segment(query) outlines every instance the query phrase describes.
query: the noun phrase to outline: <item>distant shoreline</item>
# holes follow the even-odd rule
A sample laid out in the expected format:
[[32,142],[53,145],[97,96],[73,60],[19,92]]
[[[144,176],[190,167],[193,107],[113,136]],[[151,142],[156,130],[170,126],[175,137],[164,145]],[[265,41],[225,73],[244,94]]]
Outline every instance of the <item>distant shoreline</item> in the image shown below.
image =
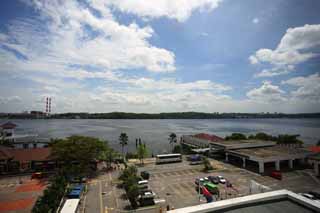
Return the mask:
[[283,119],[296,119],[309,118],[311,119],[320,118],[320,113],[299,113],[295,114],[277,113],[213,113],[191,112],[183,112],[161,113],[128,113],[122,112],[100,113],[68,113],[52,114],[48,116],[41,112],[35,113],[0,113],[0,119],[64,119],[270,119],[274,118]]

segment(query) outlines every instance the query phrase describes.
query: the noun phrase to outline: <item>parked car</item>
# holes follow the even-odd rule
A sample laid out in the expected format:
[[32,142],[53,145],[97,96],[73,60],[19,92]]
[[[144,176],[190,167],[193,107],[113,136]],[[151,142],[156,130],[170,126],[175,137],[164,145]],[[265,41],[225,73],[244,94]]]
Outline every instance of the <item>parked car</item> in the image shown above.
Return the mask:
[[218,175],[220,176],[216,176],[219,178],[219,182],[222,184],[225,184],[226,183],[226,179],[222,176]]
[[278,171],[274,171],[270,173],[272,174],[270,176],[276,179],[281,180],[282,180],[282,173]]
[[44,173],[40,172],[34,172],[36,173],[32,173],[31,178],[32,179],[41,179],[45,177]]
[[144,180],[148,180],[150,177],[150,173],[146,171],[142,171],[140,174],[141,176]]
[[200,184],[198,183],[203,183],[204,181],[204,179],[202,178],[196,178],[195,180],[195,184],[198,185]]
[[233,187],[231,182],[227,180],[226,182],[226,186],[229,187]]
[[155,193],[151,192],[153,191],[149,191],[147,192],[143,193],[145,194],[140,194],[138,197],[140,204],[140,206],[145,206],[154,205],[154,201]]
[[198,183],[204,184],[202,183],[209,182],[209,180],[206,176],[205,178],[196,178],[195,180],[195,184],[198,185],[200,184]]
[[311,191],[307,193],[310,194],[314,196],[315,198],[320,200],[320,193],[316,191]]
[[219,178],[216,176],[208,176],[208,179],[214,184],[219,184]]
[[204,183],[204,187],[212,194],[218,194],[219,191],[217,185],[214,184],[209,182],[205,182],[207,183]]

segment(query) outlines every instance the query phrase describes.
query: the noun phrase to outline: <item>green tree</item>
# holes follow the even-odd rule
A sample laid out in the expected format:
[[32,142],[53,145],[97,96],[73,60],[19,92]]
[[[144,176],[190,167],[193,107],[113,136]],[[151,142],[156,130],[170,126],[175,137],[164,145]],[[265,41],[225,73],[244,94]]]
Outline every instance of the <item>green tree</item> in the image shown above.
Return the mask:
[[171,133],[169,136],[168,141],[169,139],[169,143],[171,146],[171,151],[173,151],[173,147],[172,149],[174,143],[177,143],[177,135],[175,133]]
[[213,168],[210,163],[210,162],[207,157],[204,157],[203,160],[203,164],[204,168],[203,169],[205,172],[213,169]]
[[182,153],[182,147],[179,145],[175,145],[173,149],[173,153]]
[[111,166],[111,164],[119,155],[120,154],[113,149],[108,146],[107,146],[105,151],[101,152],[100,156],[97,158],[100,160],[102,160],[106,162],[107,163],[107,167],[110,168]]
[[125,157],[124,152],[124,148],[127,144],[128,146],[128,137],[126,133],[121,133],[119,137],[119,142],[121,146],[122,150],[122,155],[124,159]]
[[138,184],[139,178],[137,174],[137,168],[134,166],[129,166],[120,174],[119,179],[122,180],[124,189],[125,189],[127,196],[133,208],[136,208],[137,206],[137,200],[139,193],[139,189]]
[[63,171],[68,175],[73,175],[84,176],[88,174],[91,170],[93,161],[95,161],[101,154],[107,150],[107,146],[105,142],[100,140],[96,138],[83,136],[72,136],[65,139],[57,139],[53,141],[52,148],[52,156],[62,163]]
[[244,134],[240,133],[232,133],[231,136],[227,136],[226,135],[225,140],[246,140],[247,138]]
[[255,135],[251,135],[247,138],[250,139],[264,140],[267,141],[276,141],[277,139],[278,138],[271,135],[269,135],[263,132],[260,132]]
[[147,148],[145,144],[142,144],[138,145],[138,147],[137,154],[141,164],[144,165],[144,158],[146,158],[148,154],[148,152]]
[[55,212],[56,212],[57,209],[61,200],[65,193],[65,190],[67,185],[67,181],[64,177],[63,175],[58,175],[49,180],[50,184],[48,188],[44,191],[42,196],[38,198],[38,199],[32,210],[32,213]]

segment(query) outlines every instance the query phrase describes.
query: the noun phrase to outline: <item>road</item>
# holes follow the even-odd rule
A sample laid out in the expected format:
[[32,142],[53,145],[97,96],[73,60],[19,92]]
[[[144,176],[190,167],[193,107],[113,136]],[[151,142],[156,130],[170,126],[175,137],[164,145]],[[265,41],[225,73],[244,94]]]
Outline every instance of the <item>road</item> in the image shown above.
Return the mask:
[[[86,195],[85,204],[85,212],[96,213],[113,213],[120,212],[120,209],[124,209],[129,203],[121,198],[125,192],[116,188],[116,183],[113,183],[112,180],[116,180],[118,176],[118,171],[113,172],[105,173],[106,174],[99,175],[99,177],[90,181],[88,185],[88,191]],[[122,199],[121,201],[118,200]]]

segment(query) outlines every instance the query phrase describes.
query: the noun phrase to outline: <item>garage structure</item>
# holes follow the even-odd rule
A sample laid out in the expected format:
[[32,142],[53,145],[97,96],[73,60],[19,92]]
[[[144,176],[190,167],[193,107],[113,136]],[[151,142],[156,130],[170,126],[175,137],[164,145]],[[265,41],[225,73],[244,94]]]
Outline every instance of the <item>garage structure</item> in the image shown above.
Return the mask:
[[[293,169],[296,161],[300,161],[301,163],[305,163],[307,158],[309,159],[313,153],[309,150],[294,146],[295,145],[278,145],[276,141],[255,140],[226,140],[215,135],[210,135],[203,133],[193,135],[182,135],[180,143],[195,148],[205,148],[210,150],[209,155],[214,156],[223,157],[227,161],[235,159],[237,163],[240,163],[243,168],[248,168],[253,165],[255,169],[258,166],[259,173],[265,173],[265,167],[274,164],[275,170],[280,171],[280,167],[287,162],[288,168]],[[316,174],[319,175],[320,156],[316,159],[314,158],[313,162]]]
[[281,170],[280,166],[281,162],[286,161],[290,169],[293,169],[294,165],[294,160],[300,160],[301,162],[305,162],[306,158],[310,156],[311,152],[302,149],[283,147],[285,146],[272,146],[270,147],[251,148],[232,150],[227,150],[225,154],[226,161],[229,161],[230,156],[239,158],[242,162],[242,167],[246,169],[246,162],[249,160],[257,163],[259,167],[259,173],[264,173],[265,169],[265,163],[274,163],[276,171],[280,171]]

